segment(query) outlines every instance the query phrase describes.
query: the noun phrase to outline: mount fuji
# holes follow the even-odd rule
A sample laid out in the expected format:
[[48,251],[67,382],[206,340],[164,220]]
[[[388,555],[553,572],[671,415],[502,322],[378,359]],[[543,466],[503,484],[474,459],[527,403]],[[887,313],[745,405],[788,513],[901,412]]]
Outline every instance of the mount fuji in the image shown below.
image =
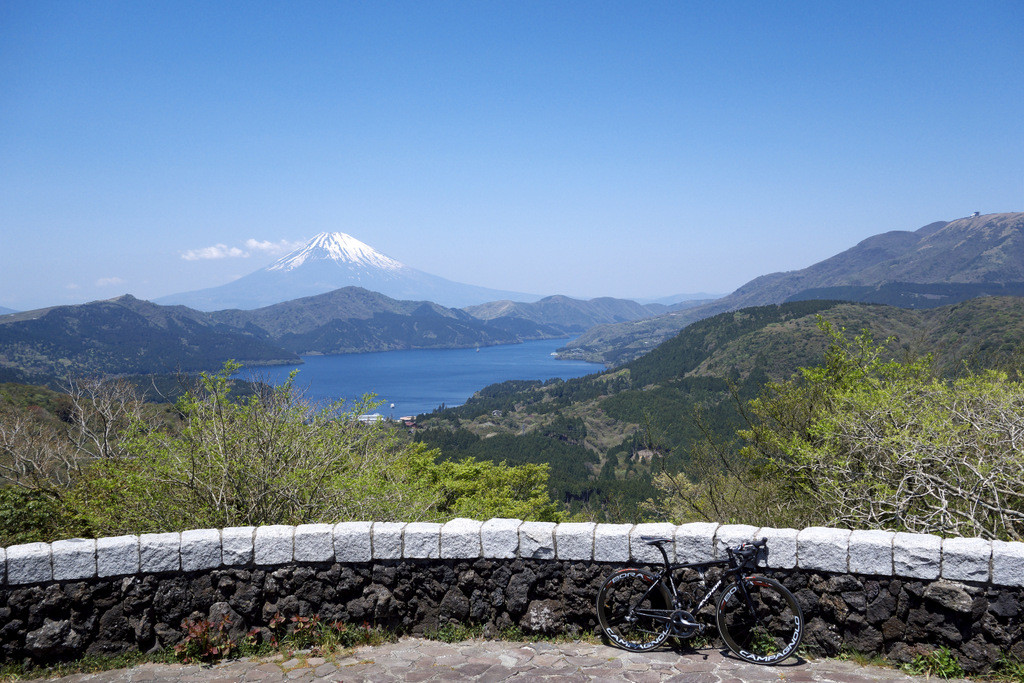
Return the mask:
[[491,289],[455,282],[417,270],[381,253],[350,235],[338,232],[325,232],[315,236],[302,247],[286,255],[271,265],[224,285],[166,296],[155,300],[160,305],[180,304],[203,311],[230,309],[248,310],[327,292],[350,286],[356,286],[402,300],[425,300],[451,307],[462,307],[503,299],[531,302],[538,300],[540,296]]

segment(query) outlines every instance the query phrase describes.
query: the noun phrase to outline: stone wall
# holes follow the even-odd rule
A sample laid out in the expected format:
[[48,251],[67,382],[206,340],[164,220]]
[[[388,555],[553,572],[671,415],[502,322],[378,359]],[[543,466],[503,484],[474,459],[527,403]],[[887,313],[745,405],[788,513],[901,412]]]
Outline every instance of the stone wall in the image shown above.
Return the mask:
[[[171,646],[180,640],[183,620],[229,615],[235,636],[266,627],[272,617],[319,614],[322,619],[378,625],[417,634],[451,622],[484,624],[491,633],[513,626],[528,632],[586,633],[595,630],[594,598],[602,581],[615,565],[656,563],[661,558],[640,540],[643,535],[675,538],[670,560],[694,562],[725,557],[725,548],[750,539],[769,538],[766,572],[784,582],[798,597],[807,619],[806,646],[824,654],[836,654],[843,647],[904,661],[940,645],[953,649],[967,671],[985,670],[1005,654],[1024,659],[1024,544],[884,532],[812,528],[800,530],[709,524],[553,524],[494,519],[484,522],[458,519],[448,523],[352,523],[232,528],[21,545],[0,550],[0,651],[4,660],[46,661]],[[687,574],[689,588],[697,588],[698,577]]]

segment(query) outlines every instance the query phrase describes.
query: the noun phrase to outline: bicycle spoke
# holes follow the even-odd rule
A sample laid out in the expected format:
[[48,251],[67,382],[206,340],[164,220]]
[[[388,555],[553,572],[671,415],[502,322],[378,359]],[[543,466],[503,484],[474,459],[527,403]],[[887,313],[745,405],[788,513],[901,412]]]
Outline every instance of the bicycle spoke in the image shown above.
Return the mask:
[[719,630],[726,644],[737,656],[751,662],[771,664],[781,662],[795,652],[802,638],[803,619],[801,610],[793,595],[777,581],[763,577],[747,577],[729,587],[723,594],[719,602],[717,619]]
[[617,572],[605,582],[598,596],[597,609],[599,622],[606,635],[615,644],[625,649],[638,651],[649,650],[663,643],[669,633],[671,599],[666,588],[656,581],[656,577],[639,569],[629,569]]

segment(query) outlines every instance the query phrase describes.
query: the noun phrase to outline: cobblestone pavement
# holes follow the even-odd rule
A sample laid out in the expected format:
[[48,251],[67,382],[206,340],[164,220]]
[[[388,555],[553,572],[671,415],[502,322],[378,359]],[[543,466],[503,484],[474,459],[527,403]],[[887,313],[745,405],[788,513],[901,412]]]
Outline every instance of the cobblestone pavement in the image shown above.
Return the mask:
[[291,682],[422,681],[536,681],[626,681],[637,683],[680,681],[699,683],[804,682],[860,683],[883,682],[920,683],[925,680],[891,669],[831,659],[810,661],[790,659],[781,666],[769,667],[745,663],[716,649],[669,651],[635,654],[606,646],[584,643],[520,643],[496,641],[469,641],[451,644],[405,637],[395,643],[357,648],[351,655],[332,661],[310,656],[270,660],[239,660],[213,666],[148,664],[127,669],[88,674],[78,674],[57,679],[69,683],[129,683],[155,681],[226,683],[241,681]]

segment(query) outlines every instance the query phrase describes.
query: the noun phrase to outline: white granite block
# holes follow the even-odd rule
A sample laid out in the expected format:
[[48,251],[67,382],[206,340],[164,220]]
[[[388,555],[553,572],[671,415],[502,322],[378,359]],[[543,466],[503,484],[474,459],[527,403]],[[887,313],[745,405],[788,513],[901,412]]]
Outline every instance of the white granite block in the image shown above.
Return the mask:
[[372,553],[373,559],[402,559],[402,535],[406,523],[390,522],[374,522],[372,526]]
[[554,559],[556,555],[554,541],[554,531],[556,524],[551,522],[524,522],[519,528],[519,538],[520,556],[524,558],[543,559]]
[[294,537],[294,557],[297,562],[331,562],[335,560],[334,539],[334,525],[325,523],[316,523],[314,524],[304,524],[296,526]]
[[797,541],[798,531],[790,528],[782,528],[762,527],[756,534],[757,538],[767,538],[768,557],[766,566],[770,568],[783,569],[791,569],[797,567]]
[[992,556],[992,583],[996,585],[1020,587],[1024,586],[1024,543],[1018,542],[993,541]]
[[481,536],[482,558],[508,559],[517,557],[519,545],[519,528],[523,521],[517,519],[493,518],[481,524]]
[[0,584],[6,583],[6,550],[0,546]]
[[592,560],[594,556],[594,540],[596,523],[563,523],[557,525],[555,531],[555,542],[557,553],[557,558],[561,560]]
[[751,525],[733,524],[735,525],[722,525],[717,528],[715,535],[715,559],[728,559],[727,549],[736,547],[744,543],[760,540],[761,537],[757,536],[759,528]]
[[440,523],[414,522],[406,525],[404,530],[403,547],[403,557],[413,559],[435,559],[440,557],[441,549],[441,533],[442,527]]
[[53,574],[54,580],[77,580],[95,577],[97,573],[96,552],[96,541],[92,539],[77,539],[60,540],[53,542],[51,546]]
[[630,542],[630,548],[631,558],[638,562],[657,564],[661,564],[665,561],[657,547],[648,545],[641,539],[645,538],[663,538],[674,539],[664,546],[668,556],[669,562],[675,562],[676,552],[674,542],[677,527],[669,523],[646,523],[635,525],[631,533]]
[[992,542],[979,538],[947,538],[942,541],[941,577],[950,580],[988,582],[991,576]]
[[630,536],[634,525],[626,524],[597,524],[594,534],[594,560],[601,562],[628,562],[630,558]]
[[865,575],[892,576],[893,572],[893,541],[895,533],[890,531],[876,530],[853,530],[849,539],[849,573]]
[[11,546],[6,549],[6,563],[8,584],[14,585],[49,582],[53,579],[51,559],[51,546],[47,543],[38,542]]
[[458,518],[445,523],[441,528],[441,557],[447,559],[451,558],[462,559],[475,559],[481,557],[482,551],[481,537],[483,522],[477,520]]
[[935,535],[917,534],[898,532],[894,535],[893,544],[893,570],[895,576],[933,580],[939,578],[941,565],[941,538]]
[[140,552],[139,537],[134,535],[124,535],[124,536],[100,538],[96,542],[97,570],[97,576],[101,578],[116,576],[134,575],[140,572]]
[[294,527],[290,525],[269,525],[257,527],[254,538],[254,561],[256,565],[269,566],[292,563],[294,556]]
[[181,567],[180,558],[180,533],[176,532],[171,533],[149,534],[143,534],[139,537],[140,567],[141,572],[152,573],[172,571],[180,571]]
[[715,559],[714,552],[715,535],[720,524],[705,522],[683,524],[677,527],[675,533],[676,557],[679,563],[694,563],[710,561]]
[[254,561],[254,540],[256,527],[252,526],[232,527],[223,529],[221,533],[222,557],[223,566],[235,566],[246,565]]
[[372,558],[372,522],[342,522],[334,525],[334,545],[336,561],[342,563],[369,562]]
[[848,571],[848,550],[851,531],[847,530],[823,527],[809,527],[798,532],[797,541],[797,552],[798,564],[801,569],[844,573]]
[[216,568],[222,566],[222,550],[220,530],[216,529],[186,530],[181,535],[181,562],[183,571],[199,571]]

